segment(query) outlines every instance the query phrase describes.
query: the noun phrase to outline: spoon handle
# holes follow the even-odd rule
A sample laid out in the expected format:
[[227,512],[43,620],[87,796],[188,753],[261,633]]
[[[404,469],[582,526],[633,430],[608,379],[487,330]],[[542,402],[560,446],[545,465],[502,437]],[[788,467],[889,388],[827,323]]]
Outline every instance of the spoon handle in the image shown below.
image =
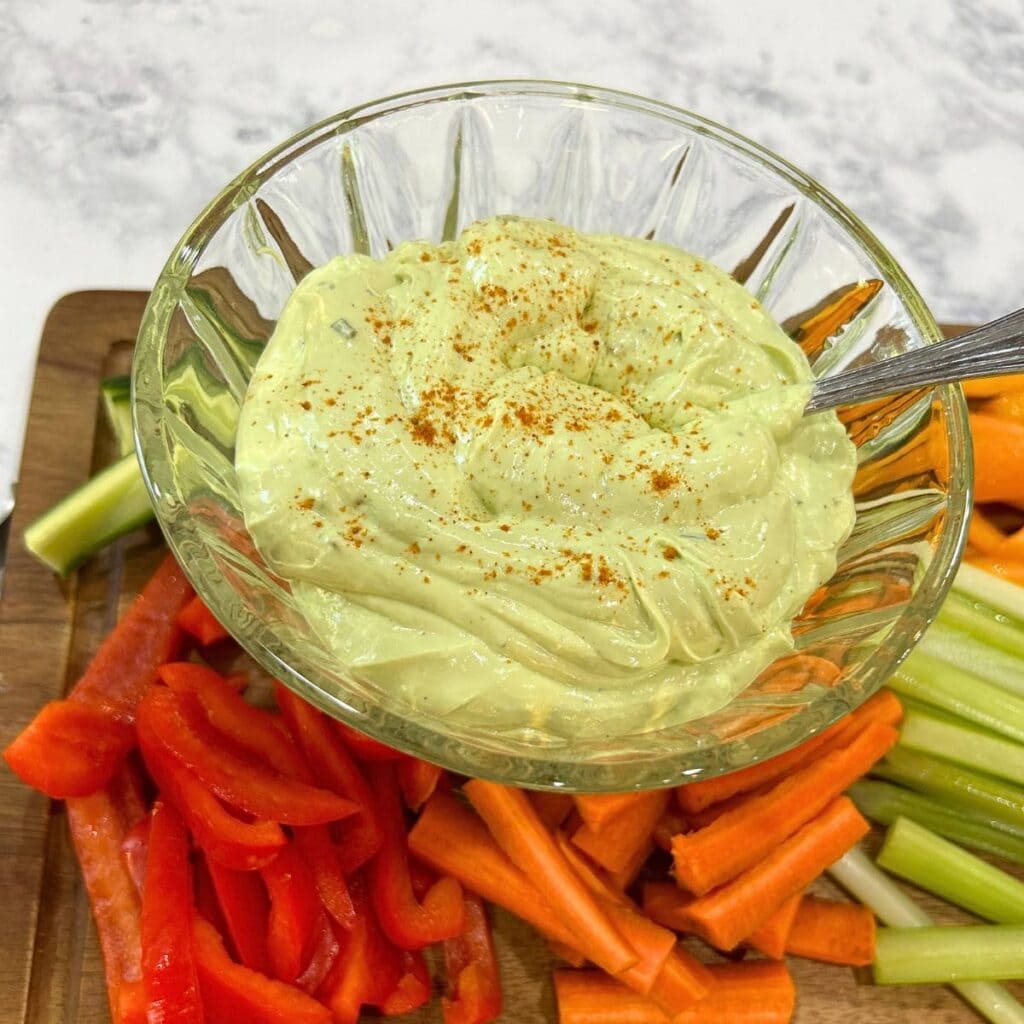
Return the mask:
[[953,339],[921,348],[879,362],[816,380],[806,412],[811,413],[911,390],[923,386],[1005,374],[1024,373],[1024,309],[1020,309]]

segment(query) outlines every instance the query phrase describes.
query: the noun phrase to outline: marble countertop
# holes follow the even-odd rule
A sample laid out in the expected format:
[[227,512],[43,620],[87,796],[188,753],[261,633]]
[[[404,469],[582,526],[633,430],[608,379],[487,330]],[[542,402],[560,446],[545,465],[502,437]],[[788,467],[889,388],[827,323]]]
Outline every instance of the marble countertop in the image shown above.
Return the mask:
[[863,218],[905,267],[940,320],[985,320],[1024,304],[1024,5],[1020,0],[864,0],[855,6],[833,0],[705,0],[609,0],[599,5],[566,0],[435,0],[431,3],[217,0],[7,0],[0,43],[0,199],[6,267],[0,291],[4,314],[0,342],[0,517],[5,516],[17,467],[38,336],[47,310],[62,293],[89,287],[148,287],[174,243],[209,196],[271,145],[313,121],[361,101],[408,88],[468,79],[511,77],[561,78],[636,91],[698,111],[762,142],[817,177]]

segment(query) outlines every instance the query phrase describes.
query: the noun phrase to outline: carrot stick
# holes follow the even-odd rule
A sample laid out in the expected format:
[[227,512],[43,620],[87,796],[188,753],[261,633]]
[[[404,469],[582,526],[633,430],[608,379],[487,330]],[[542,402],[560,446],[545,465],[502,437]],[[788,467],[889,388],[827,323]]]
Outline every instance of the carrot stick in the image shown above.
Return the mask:
[[689,908],[695,898],[680,890],[676,884],[670,881],[663,882],[649,882],[644,885],[642,893],[642,909],[653,921],[679,932],[685,932],[690,930],[692,923],[689,913]]
[[1017,375],[1003,375],[999,376],[969,380],[963,382],[964,391],[969,399],[976,399],[991,398],[1003,394],[1024,390],[1024,377]]
[[586,823],[573,834],[572,842],[597,863],[613,872],[624,871],[636,862],[638,855],[649,847],[654,828],[668,805],[670,790],[653,790],[636,794],[634,799],[620,813],[608,820],[598,829]]
[[573,797],[567,793],[535,791],[528,795],[540,818],[549,829],[554,829],[560,827],[573,810],[574,806]]
[[970,416],[975,458],[975,501],[982,502],[1001,501],[1016,505],[1024,504],[1024,475],[1019,471],[1024,462],[1024,423],[1009,418],[975,413]]
[[678,944],[663,966],[647,996],[672,1017],[705,999],[716,983],[707,966],[698,960]]
[[611,978],[597,971],[556,970],[554,976],[559,1024],[669,1024],[759,1024],[784,1024],[791,1019],[795,1005],[795,988],[786,967],[778,962],[757,961],[743,964],[716,964],[708,968],[715,984],[706,998],[672,1017],[667,1016],[651,1000],[638,995]]
[[[1015,530],[1015,532],[1005,537],[999,548],[999,555],[1019,562],[1024,561],[1024,528]],[[977,508],[974,513],[977,514]]]
[[787,949],[786,944],[803,898],[798,893],[786,901],[754,932],[745,940],[748,945],[772,959],[782,960]]
[[992,575],[1008,580],[1019,585],[1024,585],[1024,560],[1011,560],[998,555],[992,556],[975,556],[970,559],[972,564]]
[[672,1024],[785,1024],[791,1020],[795,1009],[796,993],[793,981],[785,965],[777,961],[753,961],[742,963],[726,963],[711,965],[710,970],[713,980],[713,986],[707,998],[673,1018]]
[[577,810],[585,823],[594,830],[600,830],[613,819],[623,813],[637,801],[643,799],[648,793],[631,791],[626,793],[596,794],[575,794],[573,798]]
[[719,949],[731,950],[744,938],[757,930],[783,902],[804,888],[862,838],[870,827],[848,798],[840,797],[827,806],[824,811],[789,838],[760,863],[728,883],[690,903],[686,914],[691,924],[691,930]]
[[653,841],[658,848],[670,852],[672,837],[688,830],[689,822],[671,803],[655,827],[652,836]]
[[611,872],[609,876],[610,881],[619,889],[624,891],[632,886],[640,871],[649,859],[655,848],[655,843],[652,834],[643,845],[635,848],[632,858],[624,864],[621,869]]
[[968,543],[980,553],[990,555],[1000,550],[1007,540],[1003,532],[976,507],[972,511],[969,528]]
[[526,873],[546,901],[574,936],[573,942],[591,961],[617,975],[637,962],[637,955],[570,866],[523,791],[485,780],[471,780],[464,785],[464,792],[485,822],[500,847],[520,870]]
[[559,1024],[670,1024],[670,1018],[650,999],[635,992],[599,971],[556,970],[553,976]]
[[[982,413],[1014,419],[1024,422],[1024,392],[1017,390],[1012,392],[1004,392],[994,396],[978,409]],[[1020,377],[1016,377],[1018,389],[1024,387]]]
[[802,744],[774,757],[731,773],[677,787],[675,791],[677,802],[684,814],[694,813],[737,794],[750,792],[773,782],[806,763],[821,748],[837,737],[852,723],[865,724],[869,721],[881,721],[894,726],[902,720],[902,706],[898,698],[888,690],[881,690],[847,716]]
[[870,909],[859,905],[806,896],[801,901],[785,945],[785,951],[801,957],[840,965],[865,966],[873,962],[875,953],[876,921]]
[[722,815],[704,829],[673,838],[672,851],[677,882],[699,896],[728,881],[759,862],[865,773],[897,743],[899,733],[888,725],[871,721],[847,746],[821,756],[763,794],[749,798],[746,802]]
[[579,951],[568,945],[552,940],[548,940],[547,944],[550,952],[557,957],[572,967],[579,968],[584,967],[587,962],[586,957],[582,955]]

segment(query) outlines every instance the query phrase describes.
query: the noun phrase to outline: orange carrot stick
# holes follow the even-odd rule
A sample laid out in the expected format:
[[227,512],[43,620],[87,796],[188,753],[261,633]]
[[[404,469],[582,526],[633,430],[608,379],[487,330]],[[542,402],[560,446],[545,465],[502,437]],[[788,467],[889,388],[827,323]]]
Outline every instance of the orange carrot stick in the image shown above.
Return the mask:
[[796,993],[793,981],[785,965],[777,961],[753,961],[744,963],[724,963],[711,966],[713,986],[707,998],[673,1018],[672,1024],[787,1024],[792,1018],[795,1009]]
[[969,528],[968,543],[979,552],[983,554],[993,554],[1001,549],[1008,539],[1005,534],[975,506],[972,512]]
[[573,944],[593,962],[611,973],[619,974],[637,962],[637,955],[570,866],[523,791],[485,780],[474,779],[465,784],[464,792],[483,819],[500,847],[514,864],[529,877],[543,897],[573,935]]
[[875,953],[876,925],[874,916],[868,907],[805,895],[801,901],[785,945],[785,951],[801,957],[835,964],[851,966],[865,966],[873,962]]
[[642,893],[642,910],[655,922],[679,932],[686,932],[690,930],[692,923],[689,913],[689,908],[695,898],[685,893],[674,883],[670,881],[663,882],[649,882],[644,885]]
[[746,944],[774,960],[782,960],[787,949],[786,944],[802,901],[802,896],[798,893],[786,901],[754,932],[745,940]]
[[540,818],[549,829],[554,829],[560,827],[575,807],[572,795],[566,793],[537,791],[529,793],[529,797],[535,808]]
[[652,833],[645,844],[636,848],[631,859],[625,863],[621,869],[611,872],[609,876],[610,880],[618,889],[623,890],[630,888],[655,849],[655,844]]
[[585,823],[594,830],[600,830],[613,819],[623,813],[639,800],[648,795],[644,792],[627,792],[625,793],[599,794],[577,794],[573,796],[576,808]]
[[667,806],[670,794],[670,790],[653,790],[636,794],[634,799],[624,810],[597,829],[586,823],[573,834],[572,842],[597,863],[613,872],[625,871],[635,863],[640,853],[649,848],[654,828]]
[[667,852],[671,850],[671,840],[673,836],[687,831],[689,827],[688,819],[671,804],[665,812],[655,827],[652,837],[656,846]]
[[678,804],[685,814],[694,813],[737,794],[750,792],[772,783],[805,763],[823,747],[840,735],[854,722],[861,726],[869,721],[880,721],[895,727],[902,719],[902,706],[899,700],[891,691],[881,690],[845,717],[827,729],[799,745],[774,757],[731,773],[677,787],[675,791]]
[[650,1000],[638,995],[600,972],[559,970],[554,972],[554,978],[559,1024],[670,1024],[749,1024],[784,1024],[791,1019],[795,1005],[795,990],[791,977],[783,964],[768,960],[739,964],[716,964],[709,968],[715,983],[705,999],[670,1018]]
[[964,390],[969,400],[991,398],[1003,394],[1010,394],[1024,389],[1024,377],[1016,375],[1004,375],[970,380],[963,382]]
[[[1004,392],[993,397],[977,410],[985,414],[1004,417],[1024,422],[1024,391],[1018,390],[1013,392]],[[1018,381],[1017,388],[1024,388],[1024,383],[1018,378],[1014,378]]]
[[992,575],[1001,577],[1019,585],[1024,585],[1024,561],[1012,560],[1001,557],[998,554],[994,556],[975,556],[970,559],[972,564]]
[[840,797],[827,806],[824,811],[778,847],[762,862],[721,887],[693,901],[686,910],[691,930],[719,949],[730,950],[760,927],[783,902],[800,891],[869,832],[869,825],[848,798]]
[[722,815],[704,829],[673,838],[672,851],[676,881],[690,891],[701,895],[728,881],[759,862],[865,773],[897,743],[899,733],[888,725],[871,721],[848,745],[818,758],[763,794],[749,798],[746,802]]
[[1009,559],[1020,562],[1024,561],[1024,528],[1021,528],[1005,537],[999,548],[998,553],[1002,556]]
[[974,445],[975,469],[975,501],[982,502],[1001,501],[1016,505],[1024,504],[1024,474],[1019,470],[1024,463],[1024,423],[1010,418],[975,413],[970,416],[971,429]]

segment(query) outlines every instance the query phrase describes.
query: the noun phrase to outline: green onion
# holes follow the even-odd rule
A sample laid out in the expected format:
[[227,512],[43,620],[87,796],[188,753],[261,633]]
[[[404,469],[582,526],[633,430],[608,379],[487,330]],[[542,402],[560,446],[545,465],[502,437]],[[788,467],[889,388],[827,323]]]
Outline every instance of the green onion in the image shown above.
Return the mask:
[[1024,784],[1024,746],[1011,740],[982,731],[976,727],[951,721],[947,717],[911,709],[906,713],[901,729],[900,744],[904,747],[946,759],[973,769],[991,774],[1018,784]]
[[[927,927],[932,924],[927,914],[890,879],[877,868],[859,847],[855,847],[828,869],[829,874],[860,902],[871,908],[884,924],[903,929]],[[1004,988],[995,982],[958,982],[952,987],[983,1016],[993,1024],[1024,1024],[1024,1007]]]
[[1024,927],[1012,925],[975,925],[960,927],[921,927],[880,929],[877,936],[876,957],[873,968],[875,982],[881,984],[916,984],[973,981],[999,981],[1024,977]]
[[876,861],[880,866],[922,888],[983,918],[997,923],[1024,924],[1024,883],[906,818],[899,817],[889,830]]
[[897,671],[888,684],[897,694],[913,697],[1024,744],[1024,698],[985,681],[972,674],[929,655],[915,651]]
[[943,804],[953,810],[960,809],[977,820],[987,820],[995,826],[998,821],[1018,830],[1024,837],[1024,790],[990,776],[975,772],[942,759],[897,746],[871,771],[873,776],[902,784],[915,791],[942,798]]
[[986,822],[952,808],[928,796],[910,791],[885,782],[859,781],[848,789],[847,794],[866,817],[880,824],[891,825],[900,817],[906,817],[951,840],[1024,865],[1024,830],[1016,830],[1002,822]]

